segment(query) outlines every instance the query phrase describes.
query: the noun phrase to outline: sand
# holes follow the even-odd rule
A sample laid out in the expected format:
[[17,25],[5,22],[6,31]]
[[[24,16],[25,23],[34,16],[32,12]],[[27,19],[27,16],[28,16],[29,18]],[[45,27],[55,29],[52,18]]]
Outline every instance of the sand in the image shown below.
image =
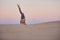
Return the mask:
[[50,22],[37,24],[27,25],[20,24],[16,24],[12,25],[14,24],[4,25],[0,25],[0,40],[60,40],[60,21],[56,21],[54,22]]

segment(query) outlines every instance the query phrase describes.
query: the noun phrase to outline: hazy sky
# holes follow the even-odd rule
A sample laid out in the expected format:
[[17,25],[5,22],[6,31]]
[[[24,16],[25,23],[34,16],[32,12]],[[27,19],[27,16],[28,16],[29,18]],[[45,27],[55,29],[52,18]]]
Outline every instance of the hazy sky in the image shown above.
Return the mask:
[[43,22],[54,21],[60,20],[60,0],[0,0],[0,24],[19,24],[21,14],[20,16],[20,14],[18,10],[17,3],[19,4],[22,10],[26,17],[26,23],[29,24],[39,23]]

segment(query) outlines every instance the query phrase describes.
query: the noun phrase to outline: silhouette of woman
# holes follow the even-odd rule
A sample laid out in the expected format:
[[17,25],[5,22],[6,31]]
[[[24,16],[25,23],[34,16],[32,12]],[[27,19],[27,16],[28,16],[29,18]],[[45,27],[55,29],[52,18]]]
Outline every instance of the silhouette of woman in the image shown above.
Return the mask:
[[21,10],[21,9],[18,4],[17,5],[19,9],[20,15],[21,13],[21,18],[20,23],[23,24],[27,24],[25,22],[25,18],[24,14]]

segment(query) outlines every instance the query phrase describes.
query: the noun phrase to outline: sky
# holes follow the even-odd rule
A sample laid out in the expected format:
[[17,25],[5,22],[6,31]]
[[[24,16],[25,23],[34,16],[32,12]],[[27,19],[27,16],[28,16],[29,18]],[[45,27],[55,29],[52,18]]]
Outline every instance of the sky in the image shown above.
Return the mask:
[[25,15],[26,19],[26,23],[29,24],[33,24],[45,22],[56,21],[60,20],[60,0],[0,0],[0,24],[19,24],[20,22],[20,16],[21,16],[18,9],[17,4],[19,4],[19,6],[20,6],[22,11]]

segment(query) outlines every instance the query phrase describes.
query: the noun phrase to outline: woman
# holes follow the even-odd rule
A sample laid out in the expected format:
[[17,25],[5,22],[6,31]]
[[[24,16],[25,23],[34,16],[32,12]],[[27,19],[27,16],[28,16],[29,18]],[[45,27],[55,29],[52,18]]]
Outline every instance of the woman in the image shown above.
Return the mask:
[[27,24],[25,22],[25,18],[24,14],[21,10],[21,9],[18,4],[17,5],[19,9],[20,15],[21,13],[21,18],[20,23],[23,24]]

